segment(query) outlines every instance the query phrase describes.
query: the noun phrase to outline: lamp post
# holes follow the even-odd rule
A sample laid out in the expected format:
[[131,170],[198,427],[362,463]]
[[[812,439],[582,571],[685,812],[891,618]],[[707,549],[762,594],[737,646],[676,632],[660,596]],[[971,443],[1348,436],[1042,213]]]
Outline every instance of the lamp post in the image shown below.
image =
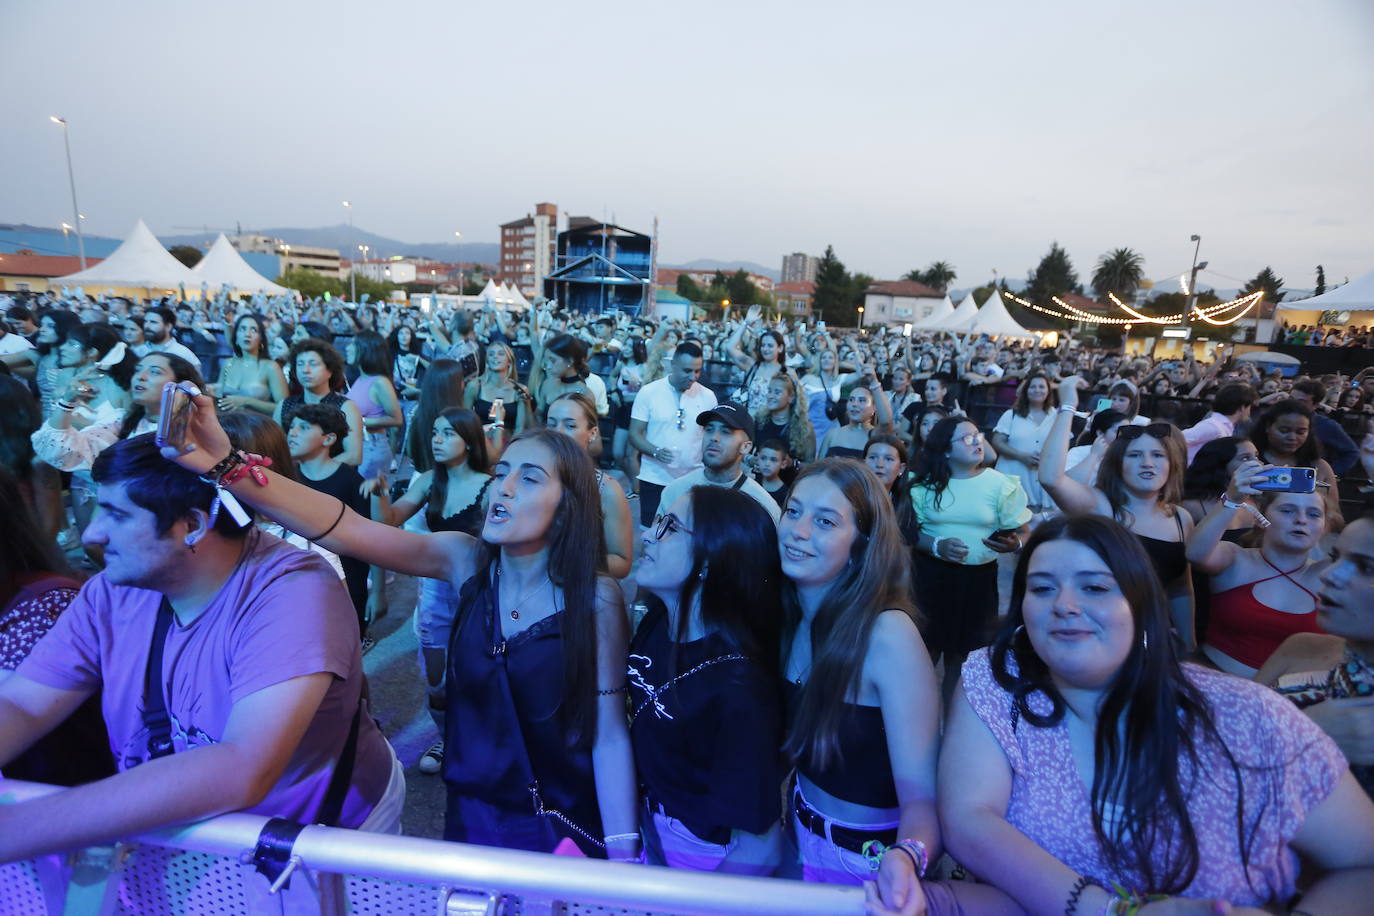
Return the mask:
[[1193,258],[1193,263],[1190,273],[1190,280],[1187,301],[1183,318],[1183,325],[1185,329],[1190,329],[1192,313],[1196,305],[1197,297],[1197,275],[1200,269],[1204,269],[1208,262],[1199,262],[1198,257],[1200,246],[1200,236],[1196,234],[1190,236],[1190,241],[1195,242],[1195,250]]
[[462,233],[459,231],[455,231],[457,259],[458,265],[458,288],[459,302],[461,303],[465,292],[461,255],[461,247]]
[[863,325],[865,308],[862,305],[857,307],[858,325],[858,330],[863,330]]
[[[352,206],[351,201],[345,200],[341,202],[348,212],[350,235],[355,235],[354,228]],[[356,304],[357,299],[356,292],[356,281],[354,271],[350,267],[350,300]]]
[[63,133],[73,210],[74,224],[78,240],[79,256],[81,269],[86,270],[87,262],[84,249],[84,236],[81,226],[81,217],[78,206],[70,148],[68,122],[63,118],[56,116],[49,116],[52,122],[61,125]]

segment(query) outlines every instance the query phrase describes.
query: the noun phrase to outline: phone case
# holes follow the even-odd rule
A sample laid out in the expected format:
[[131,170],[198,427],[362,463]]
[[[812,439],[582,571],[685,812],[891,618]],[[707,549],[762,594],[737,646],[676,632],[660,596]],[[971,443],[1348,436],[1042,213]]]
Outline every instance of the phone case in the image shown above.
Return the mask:
[[1311,493],[1315,491],[1315,469],[1300,467],[1278,467],[1265,472],[1267,480],[1252,485],[1257,489],[1263,491],[1299,493]]

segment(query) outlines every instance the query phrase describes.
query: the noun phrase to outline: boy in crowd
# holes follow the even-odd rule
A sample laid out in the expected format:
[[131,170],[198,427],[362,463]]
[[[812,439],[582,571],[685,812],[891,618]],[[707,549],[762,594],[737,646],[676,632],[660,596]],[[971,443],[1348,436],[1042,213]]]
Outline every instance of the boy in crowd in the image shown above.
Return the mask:
[[762,442],[755,454],[754,463],[755,476],[760,485],[778,505],[780,511],[784,507],[789,485],[781,475],[790,468],[791,460],[786,445],[781,439],[771,438]]

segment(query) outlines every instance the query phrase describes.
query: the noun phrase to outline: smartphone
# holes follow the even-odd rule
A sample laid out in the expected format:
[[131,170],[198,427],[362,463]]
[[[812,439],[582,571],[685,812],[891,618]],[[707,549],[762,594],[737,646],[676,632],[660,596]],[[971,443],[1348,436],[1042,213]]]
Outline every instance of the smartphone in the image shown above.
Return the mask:
[[910,338],[914,326],[910,323],[905,323],[903,327],[903,336]]
[[493,400],[489,416],[489,420],[493,422],[497,421],[498,411],[504,410],[504,400],[498,397]]
[[1111,406],[1113,400],[1109,397],[1098,397],[1092,412],[1097,413],[1105,410]]
[[1252,481],[1251,485],[1262,491],[1297,493],[1314,493],[1316,485],[1315,469],[1310,467],[1276,467],[1262,473],[1263,479],[1256,482]]
[[156,442],[159,447],[173,447],[181,451],[185,443],[185,437],[191,414],[192,406],[191,398],[200,394],[199,388],[188,382],[167,382],[163,389],[158,427],[156,433]]

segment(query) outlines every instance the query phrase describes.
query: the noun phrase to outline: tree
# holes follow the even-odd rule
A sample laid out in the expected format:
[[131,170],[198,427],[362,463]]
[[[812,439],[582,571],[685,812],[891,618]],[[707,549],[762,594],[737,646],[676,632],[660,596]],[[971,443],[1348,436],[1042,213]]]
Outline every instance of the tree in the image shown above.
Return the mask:
[[743,269],[739,269],[727,279],[726,286],[728,297],[733,304],[747,306],[755,303],[758,291],[756,286]]
[[904,279],[922,283],[942,293],[946,292],[950,283],[956,279],[957,275],[952,265],[944,261],[936,261],[924,270],[916,269],[910,271],[902,278]]
[[837,322],[847,313],[852,298],[851,279],[844,265],[835,254],[833,247],[828,245],[817,266],[815,289],[812,300],[812,308],[819,320],[829,320]]
[[[297,290],[306,298],[321,298],[326,292],[335,297],[345,297],[348,293],[349,281],[313,270],[300,268],[291,268],[275,279],[278,284]],[[367,293],[372,301],[388,299],[393,290],[401,288],[394,284],[375,281],[360,274],[355,277],[356,286],[359,299]]]
[[196,266],[203,257],[203,253],[197,248],[189,245],[173,245],[168,249],[170,254],[188,268],[192,268]]
[[1286,294],[1280,291],[1284,284],[1284,279],[1275,275],[1271,268],[1266,266],[1240,290],[1239,296],[1244,296],[1259,290],[1263,290],[1265,299],[1274,303],[1281,302]]
[[1314,291],[1314,296],[1323,295],[1326,291],[1326,280],[1323,265],[1317,265],[1316,270],[1316,285]]
[[1139,287],[1144,278],[1144,261],[1143,256],[1129,248],[1124,247],[1111,250],[1100,257],[1092,276],[1091,285],[1096,298],[1100,301],[1106,302],[1109,293],[1114,293],[1123,300],[1129,301]]
[[1041,260],[1036,269],[1028,275],[1028,284],[1024,292],[1024,298],[1033,303],[1044,305],[1048,305],[1053,296],[1059,296],[1069,292],[1081,294],[1082,289],[1076,272],[1067,253],[1056,241],[1052,243],[1050,250]]
[[693,302],[705,301],[703,291],[697,282],[688,273],[680,273],[677,278],[676,289],[677,294]]

